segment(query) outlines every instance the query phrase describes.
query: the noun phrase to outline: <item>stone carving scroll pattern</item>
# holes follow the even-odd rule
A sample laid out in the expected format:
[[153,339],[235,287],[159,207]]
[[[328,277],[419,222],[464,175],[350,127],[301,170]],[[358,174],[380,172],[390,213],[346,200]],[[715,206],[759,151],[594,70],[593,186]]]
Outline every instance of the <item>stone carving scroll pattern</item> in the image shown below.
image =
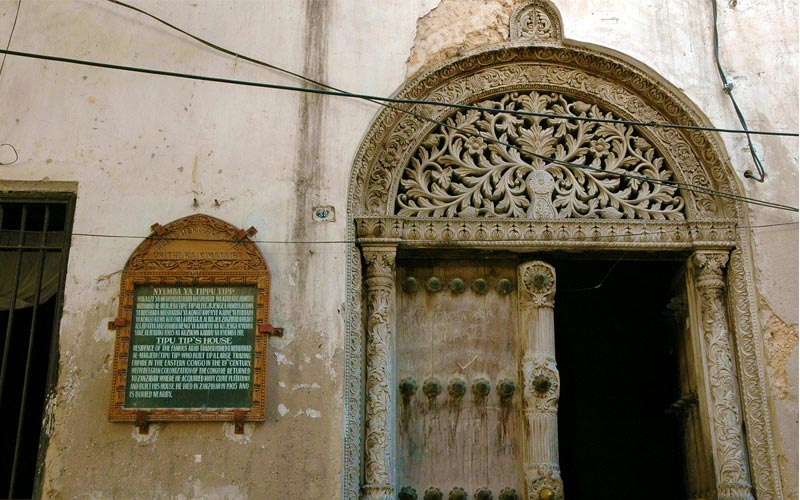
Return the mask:
[[[646,177],[666,181],[675,180],[663,157],[633,126],[468,110],[457,112],[425,138],[403,172],[396,202],[397,215],[419,217],[453,217],[582,218],[684,220],[684,201],[674,186],[643,181],[635,177]],[[502,111],[521,111],[611,119],[616,117],[592,104],[557,93],[532,92],[510,92],[476,104]],[[566,166],[559,162],[587,165],[587,169]],[[543,194],[554,199],[535,203]]]
[[696,252],[693,257],[696,285],[701,303],[701,317],[711,393],[713,414],[712,418],[716,443],[715,463],[717,470],[717,485],[720,500],[753,500],[744,455],[744,442],[741,430],[741,420],[738,407],[735,373],[732,356],[733,352],[729,337],[725,308],[723,272],[728,261],[728,254],[721,252]]
[[759,358],[759,351],[755,347],[759,342],[755,336],[757,332],[752,323],[753,319],[748,290],[749,282],[744,253],[737,249],[732,252],[728,271],[729,301],[737,343],[742,396],[748,431],[749,456],[752,470],[761,472],[752,475],[759,495],[759,500],[772,500],[780,497],[774,493],[780,486],[780,478],[771,472],[778,470],[777,459],[774,453],[769,452],[773,446],[771,435],[769,415],[766,402],[763,396],[765,392],[764,381],[758,376],[763,363]]
[[364,499],[373,500],[386,500],[393,499],[393,489],[392,430],[389,416],[393,410],[392,391],[392,353],[394,308],[392,307],[393,299],[395,252],[393,248],[363,249],[366,264],[367,288],[366,408],[365,467]]
[[[362,282],[362,271],[361,254],[358,247],[354,246],[349,249],[347,257],[347,313],[345,317],[346,341],[345,345],[344,382],[344,402],[343,465],[342,500],[356,500],[360,497],[362,453],[362,416],[361,412],[362,402],[362,383],[364,352],[362,324],[362,304],[360,290],[355,286]],[[350,238],[354,238],[354,228],[350,225],[347,230]],[[358,334],[351,334],[354,329]]]

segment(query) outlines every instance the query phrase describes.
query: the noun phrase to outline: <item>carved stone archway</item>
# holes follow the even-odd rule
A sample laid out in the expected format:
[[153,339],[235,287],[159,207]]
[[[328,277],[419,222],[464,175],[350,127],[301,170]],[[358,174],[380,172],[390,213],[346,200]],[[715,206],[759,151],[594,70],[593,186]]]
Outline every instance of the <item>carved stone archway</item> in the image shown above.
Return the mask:
[[[702,321],[697,335],[702,338],[718,495],[720,499],[752,499],[750,488],[759,500],[783,498],[773,445],[761,335],[758,325],[746,205],[733,199],[744,194],[718,135],[714,132],[580,122],[580,127],[571,129],[562,121],[531,115],[513,120],[488,111],[462,110],[427,103],[385,108],[373,121],[355,157],[348,193],[348,239],[355,242],[348,255],[343,498],[361,498],[396,498],[394,476],[394,410],[397,383],[392,379],[394,312],[394,260],[397,249],[407,252],[428,248],[540,251],[558,249],[590,251],[619,250],[692,252],[697,313]],[[563,40],[560,16],[550,2],[534,0],[513,12],[510,42],[477,51],[419,73],[396,92],[398,98],[527,111],[639,121],[709,126],[709,120],[673,86],[642,64],[606,49]],[[638,181],[630,175],[655,177],[679,183],[680,188]],[[586,172],[547,158],[554,158],[595,168]]]

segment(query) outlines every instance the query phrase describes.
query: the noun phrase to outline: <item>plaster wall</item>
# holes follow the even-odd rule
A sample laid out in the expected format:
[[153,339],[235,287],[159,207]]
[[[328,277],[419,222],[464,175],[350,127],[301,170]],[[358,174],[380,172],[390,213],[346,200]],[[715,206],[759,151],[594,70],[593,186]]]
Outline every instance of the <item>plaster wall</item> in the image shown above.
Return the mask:
[[[60,337],[61,358],[57,391],[48,408],[49,445],[43,489],[45,498],[205,498],[210,499],[339,498],[341,494],[346,197],[350,163],[378,106],[355,100],[120,72],[8,56],[0,77],[0,142],[14,145],[20,159],[0,169],[0,180],[78,181],[78,197]],[[231,424],[157,424],[144,439],[131,425],[107,422],[114,335],[105,326],[116,314],[120,270],[153,222],[165,223],[193,213],[207,213],[241,227],[256,226],[258,242],[272,270],[271,323],[285,328],[285,338],[270,340],[266,423],[247,424],[244,437],[233,435]],[[487,44],[505,40],[514,0],[390,0],[381,2],[137,0],[134,4],[211,42],[354,92],[388,95],[418,69]],[[11,43],[11,49],[127,65],[299,86],[299,80],[217,53],[137,13],[102,0],[23,0]],[[719,81],[713,58],[710,3],[691,0],[558,0],[567,38],[608,47],[643,62],[686,93],[718,127],[738,128],[737,119]],[[788,0],[719,1],[721,62],[735,85],[734,92],[752,129],[798,130],[798,4]],[[753,207],[750,212],[762,322],[769,365],[775,434],[786,498],[797,499],[797,302],[797,225],[762,226],[798,221],[795,213]],[[768,171],[763,185],[740,177],[752,164],[744,137],[722,135],[748,196],[797,206],[797,138],[753,138]],[[17,0],[0,0],[0,41],[5,47],[17,8]],[[331,204],[337,211],[335,222],[312,222],[312,207]],[[0,147],[0,163],[14,160],[8,147]]]

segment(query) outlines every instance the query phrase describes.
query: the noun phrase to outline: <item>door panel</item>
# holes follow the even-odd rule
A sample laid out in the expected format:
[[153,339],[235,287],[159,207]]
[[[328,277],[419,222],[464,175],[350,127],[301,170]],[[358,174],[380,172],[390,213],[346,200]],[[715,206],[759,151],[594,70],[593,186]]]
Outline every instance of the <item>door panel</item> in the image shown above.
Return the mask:
[[452,487],[461,487],[473,498],[479,488],[489,488],[496,499],[504,488],[514,488],[521,495],[523,491],[522,452],[523,425],[520,412],[522,402],[519,377],[520,348],[517,333],[516,262],[493,260],[490,265],[477,261],[399,261],[397,271],[397,361],[399,386],[398,401],[398,485],[415,487],[421,498],[428,487],[438,487],[446,497]]

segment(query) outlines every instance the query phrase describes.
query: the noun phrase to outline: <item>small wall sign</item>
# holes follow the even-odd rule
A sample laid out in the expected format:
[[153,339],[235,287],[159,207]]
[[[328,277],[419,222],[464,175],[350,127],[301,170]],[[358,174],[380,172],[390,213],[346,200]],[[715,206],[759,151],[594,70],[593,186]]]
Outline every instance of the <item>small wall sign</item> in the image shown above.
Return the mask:
[[194,215],[163,226],[153,225],[154,234],[143,242],[130,257],[122,275],[118,318],[108,326],[117,330],[110,421],[135,421],[142,428],[147,422],[185,420],[234,420],[239,428],[244,421],[263,420],[265,415],[266,353],[268,334],[275,330],[268,323],[270,277],[268,267],[256,245],[248,239],[256,230],[245,231],[207,215]]

